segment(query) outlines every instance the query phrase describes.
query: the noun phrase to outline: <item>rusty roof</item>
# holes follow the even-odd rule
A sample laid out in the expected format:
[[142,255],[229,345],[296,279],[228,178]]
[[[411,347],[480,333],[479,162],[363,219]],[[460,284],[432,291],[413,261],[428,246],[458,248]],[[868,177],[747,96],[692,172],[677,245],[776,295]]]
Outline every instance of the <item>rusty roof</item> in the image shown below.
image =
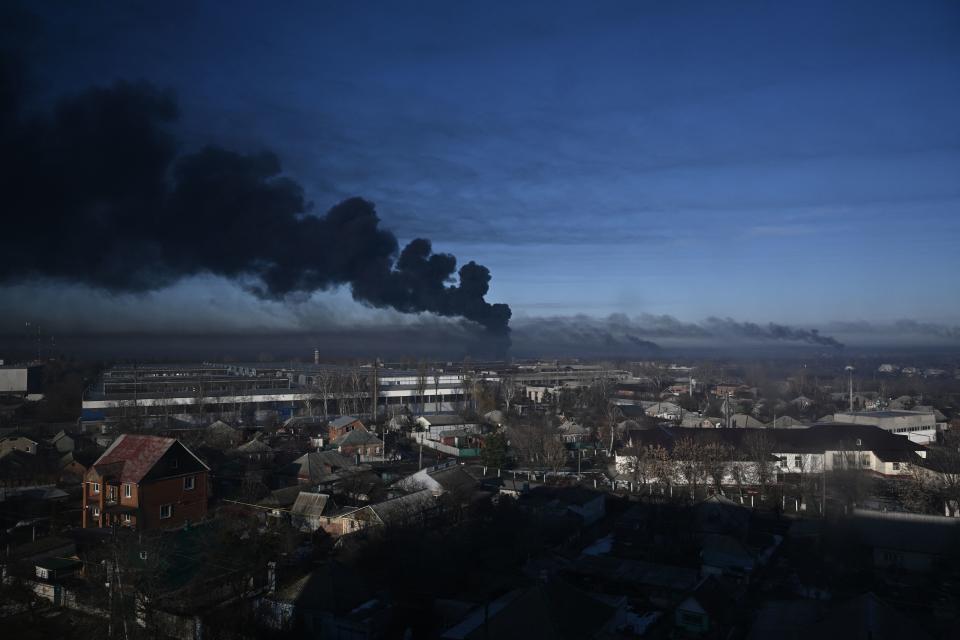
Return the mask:
[[101,476],[110,475],[123,482],[138,483],[177,441],[177,439],[146,435],[121,434],[114,442],[100,457],[93,466]]

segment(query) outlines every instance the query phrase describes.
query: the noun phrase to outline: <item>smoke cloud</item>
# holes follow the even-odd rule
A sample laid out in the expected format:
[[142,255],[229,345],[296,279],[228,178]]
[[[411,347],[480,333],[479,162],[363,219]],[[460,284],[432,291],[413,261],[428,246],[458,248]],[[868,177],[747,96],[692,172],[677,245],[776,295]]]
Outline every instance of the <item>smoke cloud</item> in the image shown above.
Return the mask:
[[704,321],[704,326],[710,335],[719,337],[728,336],[759,340],[788,341],[805,343],[841,349],[845,346],[832,337],[823,336],[815,329],[800,329],[773,323],[762,325],[749,322],[738,322],[729,318],[721,318],[711,317]]
[[360,198],[347,199],[320,216],[313,211],[300,184],[284,176],[279,158],[271,152],[245,154],[214,146],[184,155],[170,129],[179,114],[174,95],[145,83],[116,83],[59,99],[49,112],[28,111],[23,103],[24,71],[14,51],[0,52],[0,141],[4,150],[0,186],[4,197],[5,227],[0,236],[0,284],[34,278],[77,283],[116,293],[148,292],[166,287],[188,277],[207,273],[232,279],[263,299],[286,299],[347,284],[356,300],[376,307],[464,318],[482,325],[491,334],[507,336],[511,314],[510,306],[486,302],[491,277],[488,268],[470,261],[457,269],[456,257],[434,252],[430,240],[417,238],[401,249],[395,234],[382,227],[373,203]]
[[948,341],[956,341],[960,340],[960,326],[954,326],[911,320],[900,320],[894,323],[893,328],[897,333],[909,335],[925,336]]
[[531,353],[552,353],[557,352],[588,355],[642,355],[654,353],[663,346],[657,341],[670,341],[673,345],[697,343],[715,345],[721,342],[757,343],[774,342],[809,344],[841,349],[844,345],[832,337],[820,335],[817,330],[796,328],[772,323],[764,325],[724,318],[711,317],[699,323],[683,322],[671,316],[644,314],[631,318],[623,314],[614,314],[603,319],[583,315],[520,319],[514,323],[514,343],[518,348]]

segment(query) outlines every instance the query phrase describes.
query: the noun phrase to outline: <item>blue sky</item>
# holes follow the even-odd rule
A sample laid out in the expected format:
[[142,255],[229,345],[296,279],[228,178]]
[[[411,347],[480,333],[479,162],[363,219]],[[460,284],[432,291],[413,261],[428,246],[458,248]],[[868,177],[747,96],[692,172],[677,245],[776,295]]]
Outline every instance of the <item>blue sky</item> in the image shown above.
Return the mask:
[[[960,123],[960,5],[954,2],[750,3],[684,2],[541,2],[447,3],[146,3],[102,4],[97,11],[67,3],[46,8],[38,62],[41,96],[50,97],[119,78],[142,78],[177,91],[181,106],[180,133],[193,146],[214,142],[250,150],[269,148],[279,153],[289,174],[304,185],[319,211],[350,195],[374,200],[384,221],[402,239],[429,236],[437,249],[486,264],[494,274],[489,300],[510,303],[516,316],[669,314],[691,322],[711,315],[812,326],[833,321],[915,319],[948,323],[960,321]],[[170,298],[209,304],[224,285],[204,278],[179,286]],[[340,302],[343,292],[318,296]]]

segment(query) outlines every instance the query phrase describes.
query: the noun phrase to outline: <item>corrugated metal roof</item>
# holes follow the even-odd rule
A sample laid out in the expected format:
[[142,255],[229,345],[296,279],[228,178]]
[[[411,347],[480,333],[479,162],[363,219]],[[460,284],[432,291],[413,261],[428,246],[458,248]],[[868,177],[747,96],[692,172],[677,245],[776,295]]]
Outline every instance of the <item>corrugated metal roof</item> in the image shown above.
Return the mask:
[[326,494],[306,492],[301,492],[297,497],[291,509],[291,513],[307,517],[313,517],[322,516],[328,503],[330,496]]

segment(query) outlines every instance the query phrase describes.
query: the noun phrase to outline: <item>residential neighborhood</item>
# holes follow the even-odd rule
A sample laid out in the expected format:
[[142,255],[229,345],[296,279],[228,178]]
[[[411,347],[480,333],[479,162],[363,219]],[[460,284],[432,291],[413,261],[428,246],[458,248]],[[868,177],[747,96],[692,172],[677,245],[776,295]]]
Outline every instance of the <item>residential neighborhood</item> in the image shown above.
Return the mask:
[[[123,626],[154,637],[365,637],[481,638],[486,637],[764,637],[776,611],[800,612],[796,628],[813,629],[848,611],[850,629],[882,637],[869,611],[880,605],[919,637],[947,637],[959,614],[953,586],[960,575],[960,467],[957,380],[859,377],[825,362],[817,380],[767,369],[761,378],[733,362],[720,367],[706,361],[683,364],[650,362],[589,365],[480,363],[455,365],[456,377],[464,381],[454,412],[435,413],[417,396],[395,407],[381,393],[355,397],[348,391],[246,409],[237,402],[156,413],[154,404],[131,405],[113,414],[85,414],[79,403],[51,423],[39,417],[45,401],[28,401],[3,424],[0,461],[0,513],[3,517],[3,588],[18,617],[38,608],[94,628]],[[178,385],[232,376],[208,365],[183,368]],[[540,387],[545,379],[563,382],[554,393],[530,394],[521,380]],[[312,387],[295,384],[293,394],[311,395]],[[94,389],[109,369],[90,378]]]

